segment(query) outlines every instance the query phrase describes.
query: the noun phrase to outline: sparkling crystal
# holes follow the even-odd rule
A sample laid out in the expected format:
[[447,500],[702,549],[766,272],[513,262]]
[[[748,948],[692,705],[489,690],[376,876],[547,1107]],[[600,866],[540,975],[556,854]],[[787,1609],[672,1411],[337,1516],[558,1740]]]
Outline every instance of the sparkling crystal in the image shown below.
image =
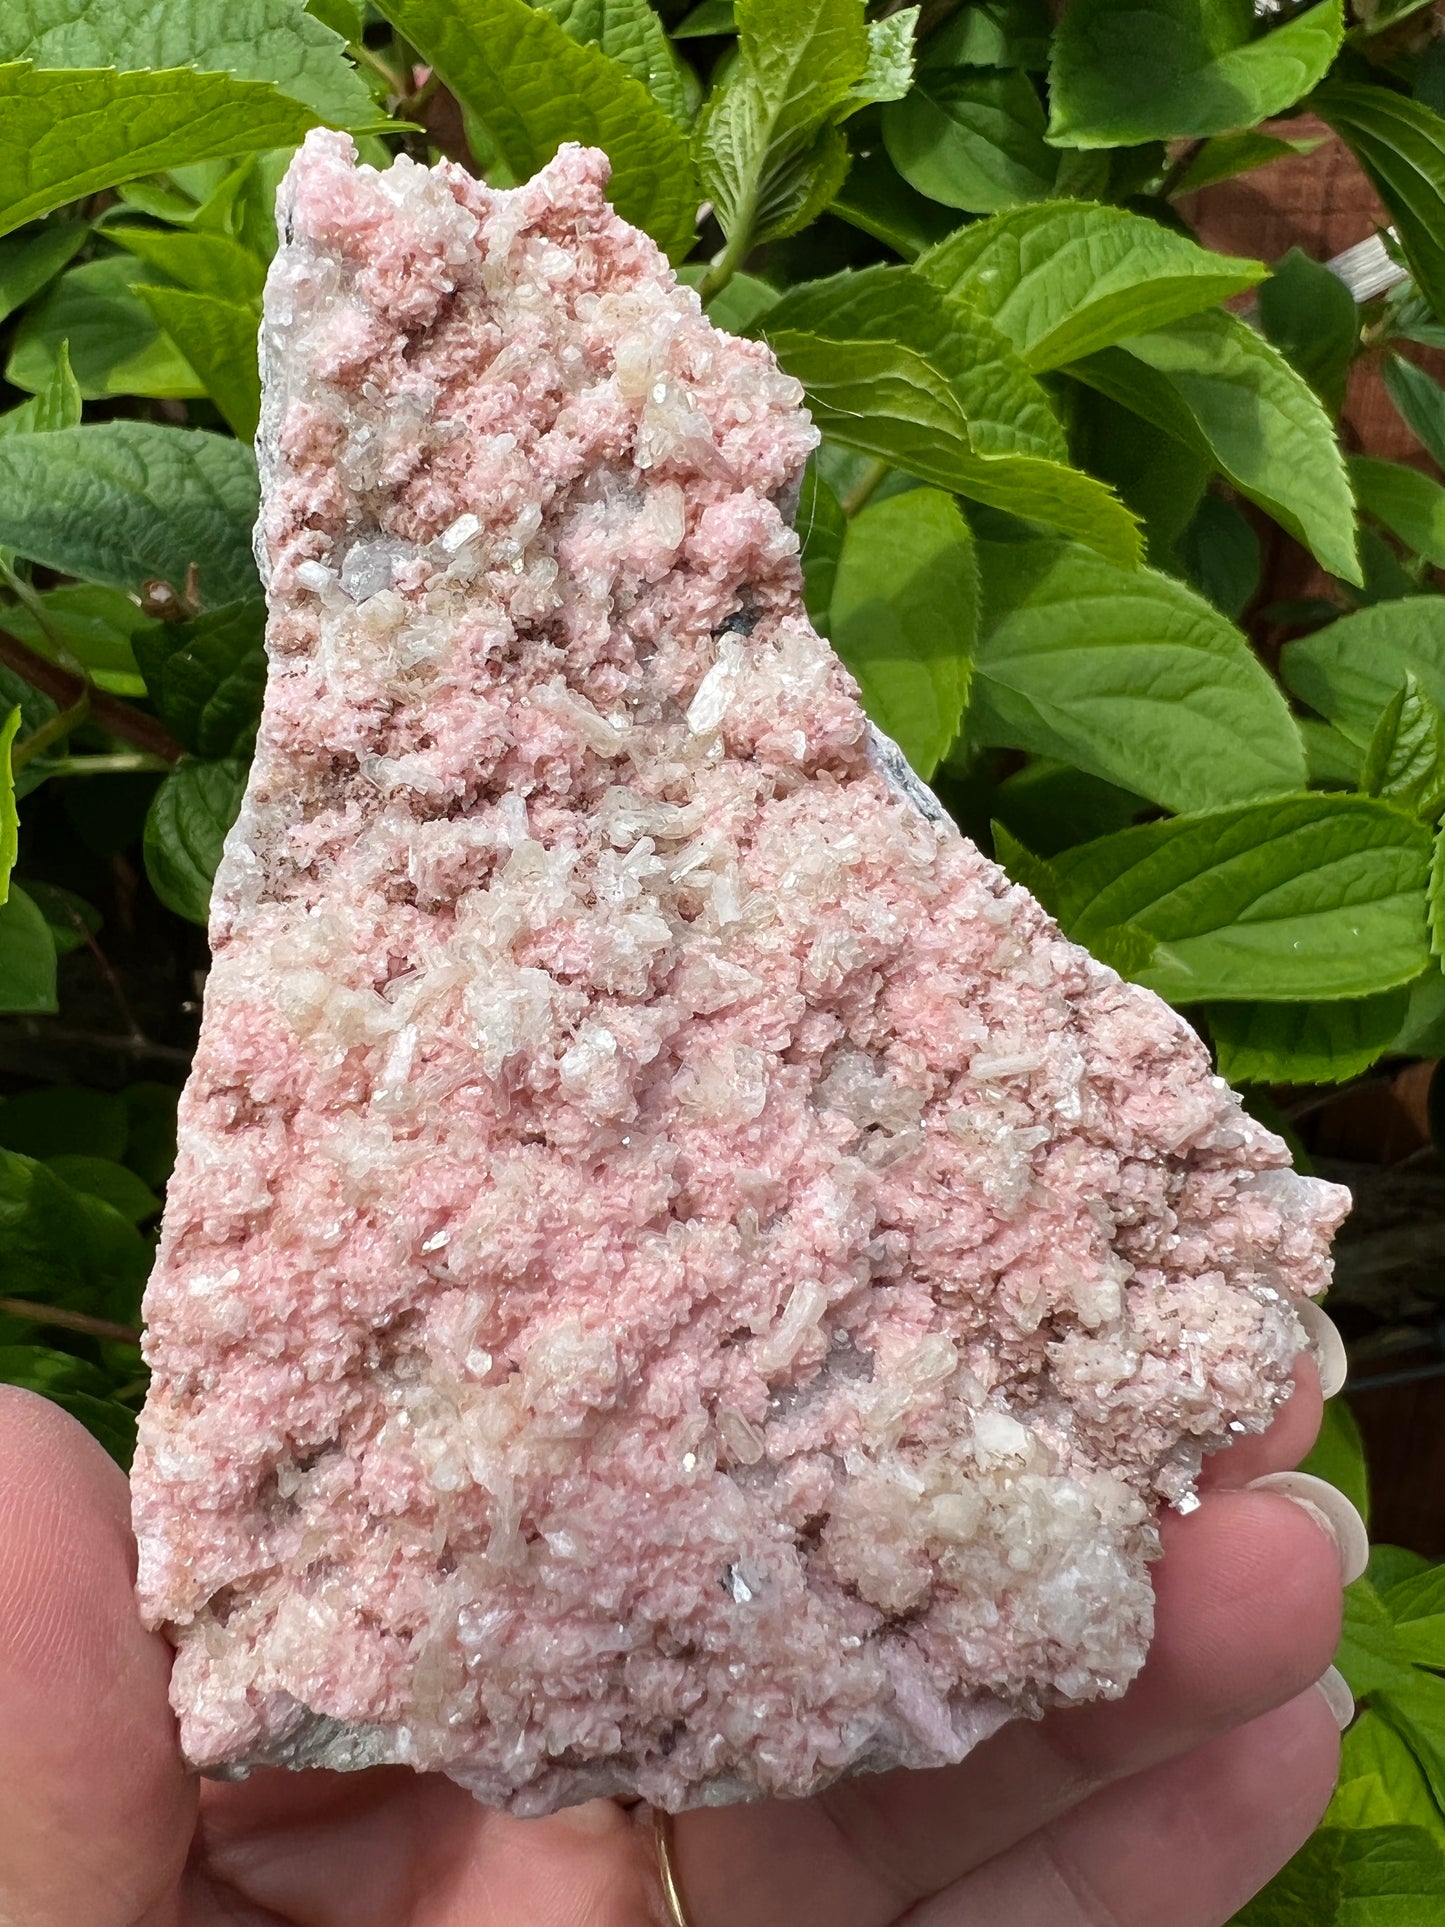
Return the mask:
[[1122,1690],[1147,1649],[1158,1505],[1189,1505],[1202,1453],[1269,1421],[1303,1339],[1293,1304],[1322,1289],[1343,1192],[1289,1172],[1286,1147],[1240,1109],[1183,1020],[1066,941],[1038,905],[959,835],[892,746],[868,730],[851,679],[806,621],[790,502],[816,433],[765,346],[717,333],[650,243],[610,211],[601,155],[568,147],[527,186],[493,193],[453,166],[357,167],[344,136],[312,134],[281,191],[281,247],[266,293],[260,552],[270,591],[270,679],[253,775],[217,881],[204,1020],[147,1314],[154,1375],[134,1477],[143,1610],[178,1646],[173,1691],[187,1757],[205,1769],[401,1760],[526,1814],[609,1791],[668,1805],[810,1791],[849,1770],[953,1761],[1009,1717]]

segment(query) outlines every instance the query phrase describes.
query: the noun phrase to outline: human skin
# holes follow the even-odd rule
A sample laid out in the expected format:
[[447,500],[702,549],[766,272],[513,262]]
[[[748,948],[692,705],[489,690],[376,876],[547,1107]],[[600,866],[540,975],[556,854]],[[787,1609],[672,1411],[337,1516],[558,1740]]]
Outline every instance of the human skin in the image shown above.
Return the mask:
[[[1313,1514],[1276,1492],[1245,1490],[1253,1480],[1298,1464],[1317,1432],[1322,1404],[1314,1364],[1301,1359],[1295,1394],[1269,1431],[1212,1461],[1198,1511],[1163,1521],[1164,1559],[1156,1568],[1157,1634],[1146,1668],[1122,1700],[1069,1709],[1003,1730],[955,1768],[850,1779],[812,1800],[686,1813],[676,1821],[674,1856],[693,1927],[1116,1927],[1220,1927],[1306,1839],[1327,1804],[1339,1760],[1336,1719],[1314,1683],[1328,1666],[1340,1629],[1341,1553]],[[449,1780],[389,1767],[352,1775],[263,1771],[234,1786],[199,1781],[182,1766],[167,1697],[170,1648],[140,1625],[133,1599],[134,1554],[124,1477],[71,1418],[31,1393],[0,1390],[0,1927],[522,1927],[657,1927],[666,1920],[648,1814],[604,1800],[532,1821],[484,1810]]]

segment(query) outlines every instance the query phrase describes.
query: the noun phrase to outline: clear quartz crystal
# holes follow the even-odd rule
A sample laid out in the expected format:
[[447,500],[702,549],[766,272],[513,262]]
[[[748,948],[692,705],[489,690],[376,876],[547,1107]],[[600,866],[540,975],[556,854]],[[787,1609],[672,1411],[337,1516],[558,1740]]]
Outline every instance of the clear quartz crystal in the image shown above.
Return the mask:
[[259,555],[270,593],[270,676],[255,769],[216,884],[212,973],[147,1315],[153,1380],[134,1477],[143,1612],[177,1644],[173,1691],[187,1757],[205,1770],[396,1761],[446,1772],[485,1800],[527,1814],[611,1791],[669,1806],[813,1790],[846,1771],[953,1761],[1009,1717],[1123,1690],[1149,1643],[1156,1508],[1189,1504],[1201,1453],[1269,1422],[1302,1341],[1294,1304],[1322,1289],[1342,1192],[1290,1173],[1285,1146],[1240,1110],[1184,1021],[1067,942],[1039,907],[965,840],[860,711],[855,685],[806,620],[790,502],[816,433],[765,346],[717,333],[652,245],[608,208],[603,156],[569,147],[525,187],[493,193],[452,166],[357,167],[344,136],[313,133],[285,181],[265,322]]

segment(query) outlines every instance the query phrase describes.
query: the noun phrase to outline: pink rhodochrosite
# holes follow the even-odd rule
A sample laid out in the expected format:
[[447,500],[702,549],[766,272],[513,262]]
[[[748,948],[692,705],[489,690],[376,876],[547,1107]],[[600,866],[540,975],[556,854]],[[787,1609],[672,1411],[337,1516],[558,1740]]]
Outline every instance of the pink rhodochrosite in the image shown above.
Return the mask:
[[271,598],[269,689],[252,780],[217,883],[205,1017],[147,1310],[154,1379],[134,1479],[144,1613],[178,1645],[173,1691],[187,1756],[198,1765],[412,1763],[525,1814],[612,1791],[670,1806],[813,1790],[848,1770],[952,1762],[1010,1716],[1123,1690],[1150,1641],[1153,1507],[1188,1501],[1202,1454],[1269,1421],[1303,1340],[1292,1302],[1322,1289],[1344,1192],[1290,1173],[1285,1145],[1244,1113],[1181,1018],[1092,959],[950,825],[864,718],[852,680],[806,619],[789,504],[816,433],[766,347],[717,332],[650,242],[608,208],[603,157],[571,147],[517,191],[493,193],[454,166],[357,167],[345,137],[313,133],[288,176],[266,306],[261,547]]

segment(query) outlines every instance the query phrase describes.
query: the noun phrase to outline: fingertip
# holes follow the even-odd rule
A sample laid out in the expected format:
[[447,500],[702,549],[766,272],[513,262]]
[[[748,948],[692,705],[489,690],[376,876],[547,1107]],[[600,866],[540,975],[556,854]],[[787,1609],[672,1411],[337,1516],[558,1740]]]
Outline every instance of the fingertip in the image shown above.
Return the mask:
[[1324,1415],[1324,1401],[1318,1364],[1311,1352],[1302,1352],[1295,1363],[1292,1390],[1264,1432],[1240,1436],[1234,1443],[1205,1460],[1200,1479],[1200,1492],[1248,1486],[1255,1478],[1295,1467],[1307,1456],[1318,1438]]
[[1155,1572],[1156,1634],[1137,1692],[1171,1703],[1185,1721],[1206,1720],[1213,1727],[1249,1719],[1308,1689],[1330,1664],[1339,1639],[1342,1605],[1340,1553],[1329,1532],[1297,1503],[1276,1493],[1224,1490],[1209,1494],[1193,1516],[1164,1521],[1161,1533],[1166,1554]]
[[125,1477],[73,1418],[35,1394],[0,1386],[0,1783],[8,1810],[0,1838],[0,1899],[31,1927],[137,1918],[180,1869],[194,1816],[195,1787],[181,1768],[168,1701],[169,1648],[140,1624],[133,1591],[134,1563]]

